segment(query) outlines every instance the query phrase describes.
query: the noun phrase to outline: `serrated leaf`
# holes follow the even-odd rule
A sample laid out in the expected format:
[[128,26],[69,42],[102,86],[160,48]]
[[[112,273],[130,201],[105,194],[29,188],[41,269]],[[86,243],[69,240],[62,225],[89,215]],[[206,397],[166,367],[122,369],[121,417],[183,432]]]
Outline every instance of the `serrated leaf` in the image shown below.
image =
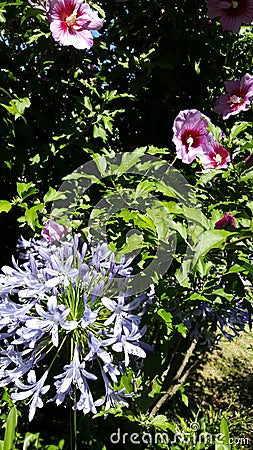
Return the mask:
[[34,194],[38,192],[38,191],[35,187],[35,185],[31,182],[27,183],[23,183],[17,182],[17,192],[20,198],[21,197],[23,199],[27,198],[29,196]]
[[53,188],[51,187],[50,186],[48,192],[44,195],[43,199],[44,203],[51,202],[58,200],[62,200],[66,199],[66,195],[63,192],[57,191]]
[[36,224],[36,222],[38,218],[38,211],[40,211],[44,206],[43,204],[39,204],[34,206],[29,209],[26,210],[25,215],[25,219],[27,223],[32,229],[33,230],[35,230]]

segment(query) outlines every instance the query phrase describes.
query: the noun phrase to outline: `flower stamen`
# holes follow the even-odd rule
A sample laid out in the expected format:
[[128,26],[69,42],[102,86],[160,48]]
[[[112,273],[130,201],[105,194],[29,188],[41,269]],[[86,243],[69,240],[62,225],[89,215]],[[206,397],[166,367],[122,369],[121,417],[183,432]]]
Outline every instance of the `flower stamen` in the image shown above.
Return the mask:
[[222,156],[220,154],[216,154],[214,158],[213,156],[213,160],[218,164],[221,164],[222,160]]
[[239,104],[243,101],[242,97],[240,97],[236,95],[233,95],[229,97],[230,102],[234,104]]
[[68,27],[70,27],[74,25],[75,25],[77,14],[77,10],[74,10],[72,14],[70,16],[66,17],[66,23]]
[[186,140],[186,142],[190,148],[193,144],[194,142],[194,140],[190,134]]
[[239,2],[237,1],[232,1],[231,4],[232,8],[234,9],[238,8],[239,4]]

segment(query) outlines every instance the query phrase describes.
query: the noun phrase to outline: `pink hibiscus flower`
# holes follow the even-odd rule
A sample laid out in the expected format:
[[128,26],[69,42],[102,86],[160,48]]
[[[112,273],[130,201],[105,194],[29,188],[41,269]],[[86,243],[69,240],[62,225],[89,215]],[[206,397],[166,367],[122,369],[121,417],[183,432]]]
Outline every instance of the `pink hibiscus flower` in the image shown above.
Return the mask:
[[227,94],[223,94],[218,98],[213,109],[215,113],[222,114],[223,119],[227,119],[231,115],[237,114],[241,111],[246,111],[250,109],[253,101],[253,78],[250,74],[246,73],[240,80],[236,79],[224,82],[226,88]]
[[205,153],[200,153],[198,156],[202,164],[206,167],[211,168],[211,167],[216,169],[219,168],[227,168],[228,164],[231,161],[229,152],[222,146],[222,145],[215,141],[214,141],[212,142],[211,142],[207,152]]
[[253,0],[234,0],[230,1],[216,0],[207,0],[208,12],[208,16],[212,19],[216,17],[220,17],[220,20],[223,31],[227,30],[236,33],[238,32],[242,23],[249,24],[253,21]]
[[194,109],[190,110],[184,110],[179,113],[174,122],[173,127],[173,132],[174,132],[172,140],[176,146],[177,157],[185,163],[189,164],[195,159],[197,155],[205,150],[208,145],[208,142],[210,138],[210,134],[207,129],[208,123],[203,117],[205,117],[197,110]]
[[230,213],[225,213],[225,214],[220,220],[215,223],[215,228],[217,229],[221,229],[227,227],[236,228],[236,223],[234,218],[232,214]]
[[48,16],[50,24],[50,29],[55,40],[61,45],[67,46],[72,45],[78,49],[89,49],[93,44],[93,38],[91,32],[88,30],[99,30],[103,25],[103,21],[98,17],[98,13],[93,11],[87,3],[83,3],[83,0],[52,0],[50,3],[50,8]]

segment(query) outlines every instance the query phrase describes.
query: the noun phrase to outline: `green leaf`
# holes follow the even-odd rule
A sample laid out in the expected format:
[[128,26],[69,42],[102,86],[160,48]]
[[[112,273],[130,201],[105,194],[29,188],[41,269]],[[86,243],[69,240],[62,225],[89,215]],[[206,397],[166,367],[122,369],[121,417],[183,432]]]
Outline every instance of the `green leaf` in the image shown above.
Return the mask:
[[32,229],[33,230],[35,230],[36,225],[38,217],[38,211],[40,211],[45,206],[42,204],[38,204],[26,210],[25,215],[25,219],[27,223]]
[[143,247],[144,246],[143,241],[143,236],[139,234],[134,233],[129,236],[126,237],[126,243],[121,249],[119,253],[120,255],[125,254],[131,253],[132,252],[138,250],[140,251]]
[[[25,437],[23,445],[23,449],[21,450],[27,450],[28,448],[32,450],[33,449],[37,449],[41,448],[39,441],[39,433],[34,434],[32,433],[27,432],[25,436]],[[31,447],[30,444],[33,444]]]
[[102,142],[106,142],[107,136],[107,134],[105,130],[102,126],[94,124],[93,129],[93,137],[96,138],[100,138],[104,141]]
[[17,182],[17,192],[18,194],[23,200],[31,195],[35,194],[39,191],[35,188],[35,186],[32,182],[26,183],[21,183]]
[[205,215],[204,215],[200,209],[194,208],[190,208],[184,205],[183,204],[183,208],[186,218],[187,216],[187,219],[200,224],[205,228],[208,229],[209,227],[209,222]]
[[214,125],[210,122],[209,121],[207,129],[214,135],[217,141],[220,141],[220,136],[222,135],[222,131],[219,127]]
[[154,189],[154,183],[148,180],[147,180],[140,182],[137,186],[135,191],[134,200],[135,200],[140,197],[142,198],[146,198],[149,193]]
[[169,152],[168,148],[159,148],[152,146],[148,146],[148,148],[147,153],[151,155],[166,154],[170,153]]
[[187,335],[188,330],[186,326],[182,323],[177,325],[176,324],[176,328],[179,333],[185,338]]
[[240,181],[246,181],[250,180],[253,181],[253,170],[250,170],[240,177]]
[[92,105],[89,97],[87,96],[85,96],[84,99],[84,106],[90,111],[92,111]]
[[6,19],[3,13],[7,13],[5,12],[7,11],[1,8],[0,11],[0,23],[5,23],[6,21]]
[[135,166],[140,160],[140,157],[144,155],[146,148],[142,147],[143,148],[138,148],[136,149],[132,152],[124,153],[121,160],[120,165],[114,166],[112,166],[112,173],[115,174],[120,175],[129,172],[131,168]]
[[243,131],[249,126],[252,125],[248,122],[237,122],[232,128],[229,137],[229,142],[232,142],[238,134],[239,134]]
[[5,200],[0,200],[0,213],[3,212],[9,212],[12,207],[11,203],[9,201]]
[[6,450],[15,450],[15,445],[14,443],[16,434],[17,418],[17,411],[15,406],[13,406],[13,407],[9,413],[8,416],[7,420],[5,433],[4,438],[4,444],[3,449]]
[[215,177],[220,174],[223,173],[223,170],[220,170],[216,169],[211,172],[205,173],[200,176],[198,180],[197,185],[204,185],[208,183],[210,181]]
[[231,450],[231,446],[229,442],[229,437],[230,437],[229,433],[229,429],[227,421],[225,418],[226,417],[222,417],[220,424],[220,432],[223,437],[222,442],[215,443],[215,450]]
[[98,157],[95,157],[94,160],[101,175],[104,176],[106,171],[107,165],[107,160],[105,156],[104,155],[102,156],[98,155]]
[[171,431],[175,431],[173,426],[169,423],[167,417],[164,415],[157,415],[151,420],[151,424],[155,427],[162,430],[167,431],[165,430],[170,429]]
[[24,97],[26,98],[18,99],[14,99],[10,100],[9,105],[8,105],[1,103],[2,106],[11,114],[15,116],[15,121],[18,117],[23,116],[23,115],[26,108],[30,107],[31,103],[29,99],[30,98]]
[[41,9],[37,8],[28,8],[24,13],[22,16],[21,20],[21,24],[23,24],[24,21],[29,18],[32,17],[43,14],[43,11]]
[[158,310],[158,314],[164,321],[169,329],[172,329],[172,321],[173,315],[169,312],[167,311],[163,308],[162,308]]
[[217,248],[221,248],[228,237],[228,236],[232,236],[234,233],[229,232],[225,230],[207,230],[209,231],[204,231],[199,237],[199,242],[196,247],[192,263],[194,267],[199,258],[205,255],[212,249]]
[[43,199],[44,203],[51,202],[61,199],[62,200],[66,199],[66,195],[63,192],[57,191],[53,188],[51,187],[50,186],[48,192],[44,195]]

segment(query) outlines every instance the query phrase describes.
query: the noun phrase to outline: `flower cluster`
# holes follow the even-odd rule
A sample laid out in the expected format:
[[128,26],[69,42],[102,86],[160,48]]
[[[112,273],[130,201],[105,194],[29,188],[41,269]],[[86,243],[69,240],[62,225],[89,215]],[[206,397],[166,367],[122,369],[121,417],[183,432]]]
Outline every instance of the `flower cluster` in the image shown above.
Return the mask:
[[98,13],[92,10],[88,4],[83,2],[83,0],[37,0],[37,2],[33,1],[30,1],[31,6],[38,8],[43,9],[50,23],[50,28],[53,37],[60,45],[67,46],[71,45],[78,49],[88,49],[92,47],[93,43],[93,37],[90,30],[98,30],[102,28],[103,22],[101,18],[99,18]]
[[216,17],[220,17],[220,20],[223,31],[228,30],[234,33],[238,33],[242,23],[249,24],[253,21],[253,0],[207,0],[208,11],[208,15],[211,19]]
[[219,340],[222,333],[230,342],[242,332],[249,322],[250,316],[248,310],[243,303],[243,299],[238,301],[228,302],[223,301],[221,306],[214,308],[210,302],[201,301],[198,306],[194,307],[184,304],[175,311],[175,315],[186,327],[189,333],[189,336],[198,340],[203,345],[207,345],[210,349]]
[[203,165],[208,168],[226,168],[230,160],[230,154],[222,145],[218,143],[208,129],[209,119],[196,109],[189,110],[185,110],[180,112],[176,118],[173,125],[173,141],[176,146],[177,157],[185,163],[190,164],[197,156]]
[[[14,384],[15,392],[11,395],[14,401],[28,399],[30,404],[29,420],[33,419],[36,409],[43,406],[42,397],[54,386],[54,396],[50,399],[58,405],[64,403],[69,396],[73,401],[73,409],[81,410],[85,414],[90,412],[96,413],[98,406],[104,405],[106,410],[118,403],[127,406],[127,398],[133,395],[115,387],[121,375],[132,362],[146,357],[146,351],[152,349],[141,341],[146,329],[141,323],[142,317],[151,301],[152,293],[133,297],[129,297],[129,281],[131,277],[131,267],[123,258],[118,264],[105,243],[91,249],[77,234],[72,237],[69,233],[64,239],[58,242],[51,242],[50,239],[30,240],[21,239],[18,244],[21,261],[19,265],[13,258],[13,267],[4,266],[0,278],[0,327],[1,331],[0,360],[0,386]],[[57,230],[57,226],[51,229],[53,235]]]

